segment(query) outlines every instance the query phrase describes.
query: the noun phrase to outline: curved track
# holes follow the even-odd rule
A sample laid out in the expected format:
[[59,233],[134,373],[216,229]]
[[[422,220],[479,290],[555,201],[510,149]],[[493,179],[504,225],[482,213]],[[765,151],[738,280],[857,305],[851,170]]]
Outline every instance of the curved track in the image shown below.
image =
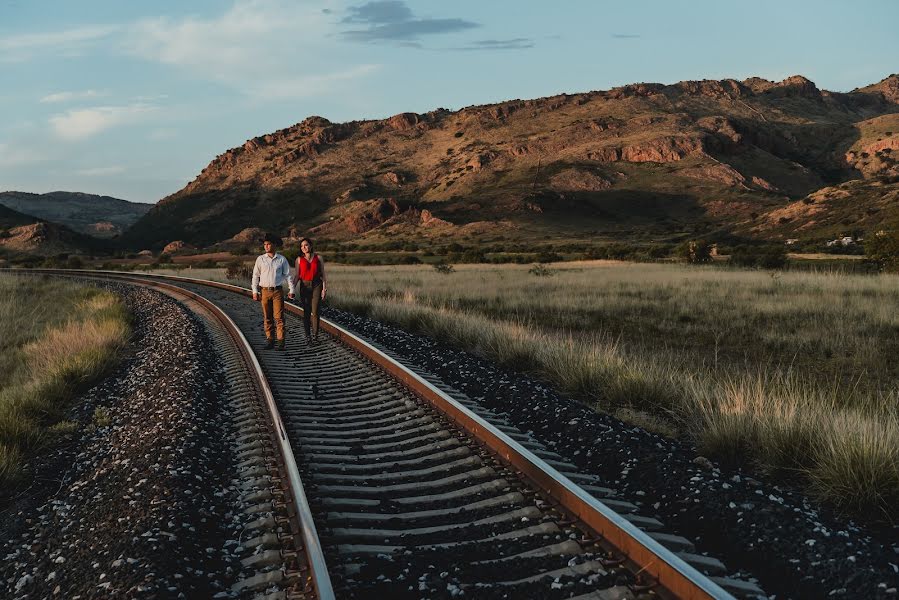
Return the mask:
[[111,278],[160,287],[204,305],[226,328],[254,373],[266,403],[293,509],[295,533],[304,563],[290,567],[310,576],[305,590],[321,598],[411,598],[430,597],[614,599],[640,597],[724,598],[762,595],[755,585],[714,576],[723,574],[724,566],[714,559],[693,554],[689,540],[660,532],[662,523],[636,514],[636,508],[524,434],[470,400],[403,366],[400,357],[391,357],[338,326],[323,321],[324,340],[312,348],[301,337],[300,309],[289,305],[287,351],[265,350],[259,308],[243,288],[182,278],[85,271],[78,276]]

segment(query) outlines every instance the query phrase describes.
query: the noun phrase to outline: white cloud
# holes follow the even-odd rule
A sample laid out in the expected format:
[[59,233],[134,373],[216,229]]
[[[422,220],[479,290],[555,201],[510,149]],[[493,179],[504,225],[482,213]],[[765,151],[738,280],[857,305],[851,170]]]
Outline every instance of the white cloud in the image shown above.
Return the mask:
[[76,175],[92,177],[102,176],[106,176],[123,173],[127,170],[124,166],[114,165],[113,166],[99,167],[84,169],[75,171]]
[[71,110],[51,117],[49,121],[57,136],[66,140],[76,140],[85,139],[112,127],[137,121],[148,113],[155,111],[157,107],[146,104],[133,104],[126,106],[110,106]]
[[105,95],[105,94],[92,90],[87,90],[83,91],[66,91],[50,94],[41,98],[40,103],[57,103],[68,102],[76,100],[86,99],[99,97]]
[[17,62],[26,60],[36,53],[49,51],[60,53],[69,53],[82,49],[97,41],[110,36],[120,30],[119,26],[111,25],[90,25],[54,32],[45,32],[21,34],[4,37],[0,37],[0,62]]
[[330,51],[340,43],[335,39],[333,17],[322,10],[329,2],[291,2],[284,0],[237,0],[225,13],[209,19],[190,17],[178,19],[164,17],[141,20],[129,27],[123,42],[128,52],[141,58],[181,69],[201,78],[218,82],[250,96],[269,94],[278,98],[302,97],[328,91],[334,83],[365,76],[377,69],[375,65],[328,67]]

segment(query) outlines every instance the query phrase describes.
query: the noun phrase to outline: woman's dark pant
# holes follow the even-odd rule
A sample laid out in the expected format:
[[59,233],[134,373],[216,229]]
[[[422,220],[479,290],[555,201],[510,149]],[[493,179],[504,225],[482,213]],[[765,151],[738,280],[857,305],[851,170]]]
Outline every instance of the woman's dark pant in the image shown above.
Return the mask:
[[322,285],[322,281],[300,281],[300,294],[301,306],[304,312],[304,325],[306,336],[317,336],[319,328],[319,306],[321,299]]

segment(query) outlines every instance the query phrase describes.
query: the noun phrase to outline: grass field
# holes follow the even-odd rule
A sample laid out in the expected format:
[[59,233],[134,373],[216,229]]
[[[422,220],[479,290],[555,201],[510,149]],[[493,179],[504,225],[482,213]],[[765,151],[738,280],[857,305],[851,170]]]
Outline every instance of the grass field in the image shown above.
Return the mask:
[[118,298],[111,293],[58,280],[0,274],[0,483],[6,484],[20,476],[25,455],[60,432],[72,428],[70,423],[62,422],[73,393],[107,369],[127,340],[130,329],[126,310]]
[[[812,492],[842,508],[857,511],[876,510],[891,518],[899,517],[899,285],[899,276],[832,273],[746,271],[715,267],[692,268],[681,265],[593,262],[553,264],[542,271],[527,265],[460,265],[445,275],[428,266],[355,267],[329,266],[329,303],[438,338],[511,367],[528,370],[600,410],[669,435],[685,435],[695,440],[701,451],[729,462],[751,462],[757,467],[804,480]],[[222,279],[222,269],[181,275]]]

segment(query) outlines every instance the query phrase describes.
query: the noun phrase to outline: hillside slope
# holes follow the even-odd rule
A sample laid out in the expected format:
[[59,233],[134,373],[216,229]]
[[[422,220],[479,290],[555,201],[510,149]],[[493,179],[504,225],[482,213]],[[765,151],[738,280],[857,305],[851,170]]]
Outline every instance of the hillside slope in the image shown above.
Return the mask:
[[[761,79],[686,81],[671,85],[644,83],[608,90],[468,107],[458,111],[439,109],[424,114],[404,113],[382,120],[333,123],[321,117],[309,117],[296,125],[253,139],[216,157],[188,186],[161,201],[126,233],[125,242],[133,247],[161,247],[176,238],[202,247],[227,239],[253,225],[286,233],[290,229],[336,239],[428,238],[496,235],[525,240],[528,236],[659,239],[718,231],[761,237],[788,235],[810,222],[798,212],[784,221],[770,215],[811,197],[820,190],[853,181],[876,182],[885,194],[894,189],[899,168],[892,154],[899,137],[899,76],[893,75],[877,84],[848,93],[826,92],[799,75],[777,83]],[[813,218],[805,234],[820,234]]]
[[0,192],[0,204],[19,212],[68,227],[75,231],[102,238],[110,238],[123,232],[151,209],[153,205],[130,202],[116,198],[75,192],[65,192],[60,191],[43,194],[34,194],[22,192]]

